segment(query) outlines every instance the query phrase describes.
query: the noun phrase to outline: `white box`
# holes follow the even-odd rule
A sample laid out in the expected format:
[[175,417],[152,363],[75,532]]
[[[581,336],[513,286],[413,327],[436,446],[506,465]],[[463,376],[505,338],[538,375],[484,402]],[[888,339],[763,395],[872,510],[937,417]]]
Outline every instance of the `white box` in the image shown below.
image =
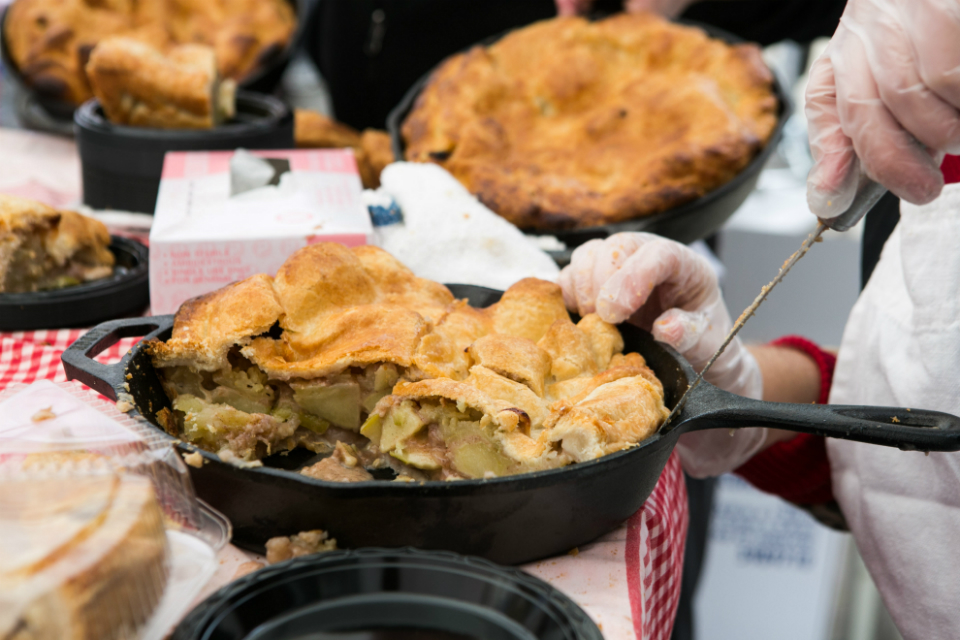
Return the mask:
[[231,197],[230,160],[234,151],[190,152],[170,152],[166,154],[150,240],[150,276],[151,310],[154,315],[174,313],[183,302],[258,273],[274,274],[292,252],[311,243],[333,241],[349,246],[366,245],[373,230],[368,212],[362,201],[362,187],[352,151],[337,149],[277,150],[251,152],[260,157],[288,159],[291,169],[279,186],[261,188]]

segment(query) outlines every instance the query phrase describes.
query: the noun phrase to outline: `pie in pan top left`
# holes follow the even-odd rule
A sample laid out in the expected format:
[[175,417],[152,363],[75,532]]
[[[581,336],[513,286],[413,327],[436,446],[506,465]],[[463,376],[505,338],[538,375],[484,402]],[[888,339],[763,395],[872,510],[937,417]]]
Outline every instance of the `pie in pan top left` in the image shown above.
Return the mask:
[[41,203],[9,195],[0,195],[0,330],[26,330],[86,326],[109,319],[140,313],[147,307],[149,301],[147,247],[133,240],[111,236],[102,223],[72,211],[59,211]]

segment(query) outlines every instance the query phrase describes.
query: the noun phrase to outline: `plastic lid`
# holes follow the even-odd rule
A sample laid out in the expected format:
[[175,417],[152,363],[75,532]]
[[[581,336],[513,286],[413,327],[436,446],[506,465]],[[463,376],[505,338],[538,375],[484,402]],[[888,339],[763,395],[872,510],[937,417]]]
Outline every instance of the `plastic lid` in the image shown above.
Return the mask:
[[130,637],[149,619],[165,588],[168,577],[168,544],[162,516],[150,479],[142,476],[119,473],[101,462],[85,461],[76,467],[69,462],[12,471],[7,467],[0,475],[0,547],[4,550],[0,564],[0,637],[104,639]]
[[0,636],[47,637],[84,639],[162,638],[216,569],[216,552],[229,540],[230,527],[225,518],[197,500],[186,469],[170,442],[141,420],[122,413],[117,406],[75,384],[43,381],[28,385],[13,385],[0,395],[0,505]]
[[545,582],[519,570],[498,566],[488,561],[445,552],[430,552],[412,549],[369,549],[303,556],[259,570],[229,584],[195,608],[176,628],[172,640],[225,640],[238,637],[250,640],[411,640],[603,640],[598,628],[572,600]]
[[186,467],[170,441],[141,418],[129,416],[118,409],[124,402],[113,403],[76,383],[59,383],[43,380],[30,385],[14,384],[0,394],[0,415],[5,416],[0,428],[0,465],[8,470],[47,466],[46,473],[86,472],[84,465],[98,463],[125,473],[145,476],[151,481],[167,525],[195,533],[217,549],[221,548],[230,538],[229,523],[197,499]]

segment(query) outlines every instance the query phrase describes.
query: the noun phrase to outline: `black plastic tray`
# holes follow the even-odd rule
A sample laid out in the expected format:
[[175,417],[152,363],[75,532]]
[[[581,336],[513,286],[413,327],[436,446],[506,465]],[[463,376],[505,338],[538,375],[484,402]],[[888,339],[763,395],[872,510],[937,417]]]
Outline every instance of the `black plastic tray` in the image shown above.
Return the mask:
[[[937,412],[911,409],[760,402],[729,393],[704,382],[690,393],[681,412],[669,425],[637,446],[598,459],[551,470],[487,479],[412,483],[377,480],[354,483],[338,483],[309,478],[295,471],[314,455],[301,449],[264,458],[262,467],[242,468],[223,461],[217,455],[176,440],[181,452],[198,452],[204,464],[188,468],[199,497],[226,515],[233,524],[235,545],[261,552],[267,538],[314,529],[327,529],[343,548],[410,546],[423,549],[441,549],[482,557],[504,564],[518,564],[564,553],[617,528],[643,505],[655,486],[680,434],[691,430],[765,426],[909,449],[960,451],[960,418]],[[166,340],[171,337],[174,315],[113,321],[90,330],[63,353],[62,360],[68,379],[76,379],[111,398],[128,393],[137,413],[155,426],[159,434],[174,440],[158,427],[156,412],[170,404],[144,345],[151,339]],[[633,325],[620,325],[626,352],[639,352],[663,384],[666,406],[671,409],[697,374],[679,353]],[[469,285],[448,285],[453,294],[480,308],[500,299],[500,291]],[[117,364],[105,365],[92,359],[122,337],[145,336]]]
[[[5,22],[10,6],[6,6],[0,13],[0,61],[21,88],[30,94],[31,99],[20,105],[34,111],[29,116],[29,122],[45,130],[62,135],[72,128],[73,114],[79,105],[36,91],[25,80],[14,61],[2,36],[5,29]],[[297,17],[297,25],[289,43],[283,50],[238,83],[238,88],[244,90],[269,93],[276,88],[296,49],[302,40],[308,17],[310,0],[289,0]]]
[[102,279],[58,290],[27,293],[0,293],[0,330],[9,331],[77,327],[87,327],[106,320],[140,314],[149,304],[148,261],[148,249],[141,242],[112,235],[110,247],[116,258],[116,267],[112,276]]
[[502,567],[481,559],[442,552],[427,552],[414,549],[373,549],[344,552],[330,552],[298,558],[257,571],[219,590],[191,611],[175,630],[171,640],[319,640],[383,638],[489,640],[602,640],[602,633],[578,605],[550,585],[519,570]]
[[193,130],[156,129],[113,124],[107,120],[98,101],[91,99],[79,107],[74,114],[78,152],[81,160],[84,204],[96,209],[114,209],[154,214],[165,154],[169,151],[256,149],[289,149],[294,147],[294,125],[292,111],[282,102],[270,95],[237,91],[235,117],[228,122],[211,129]]
[[[619,232],[640,231],[654,233],[686,244],[708,237],[717,231],[745,200],[754,189],[764,166],[775,150],[782,136],[784,126],[792,113],[792,103],[774,73],[773,89],[779,103],[779,118],[768,142],[743,170],[730,181],[697,199],[662,212],[623,222],[577,229],[559,230],[523,229],[525,233],[554,236],[567,245],[567,251],[549,252],[561,266],[568,264],[573,248],[593,239],[602,239]],[[417,98],[439,65],[418,80],[388,117],[387,126],[395,156],[404,159],[405,145],[401,131],[402,125],[412,109]],[[711,36],[729,43],[743,43],[743,39],[719,28],[689,21],[681,21],[685,24],[701,28]],[[478,43],[485,46],[493,43],[506,34],[501,34]],[[598,19],[607,16],[594,16]]]

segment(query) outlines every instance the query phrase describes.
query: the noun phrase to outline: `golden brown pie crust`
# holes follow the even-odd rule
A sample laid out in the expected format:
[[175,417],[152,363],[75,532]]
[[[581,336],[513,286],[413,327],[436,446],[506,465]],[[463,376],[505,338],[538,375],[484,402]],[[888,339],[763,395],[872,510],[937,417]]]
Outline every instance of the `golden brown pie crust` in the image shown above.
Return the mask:
[[550,19],[516,31],[489,46],[479,46],[448,59],[433,74],[401,128],[408,160],[437,163],[446,168],[486,205],[521,228],[552,229],[580,228],[624,221],[662,211],[699,197],[735,177],[768,141],[777,121],[777,100],[772,91],[773,78],[753,44],[730,45],[710,38],[698,28],[674,24],[651,14],[622,14],[595,23],[574,17]]
[[332,148],[359,147],[361,134],[350,126],[335,120],[317,111],[299,108],[294,110],[294,134],[295,142],[298,147],[311,148]]
[[142,42],[128,37],[110,37],[101,41],[93,51],[85,68],[93,91],[110,121],[123,125],[178,129],[202,129],[211,128],[234,115],[234,84],[232,80],[220,81],[213,48],[205,45],[190,44],[171,47],[165,53]]
[[205,44],[214,48],[220,76],[240,81],[279,55],[289,42],[296,25],[296,18],[288,0],[16,0],[7,13],[3,38],[18,69],[30,86],[42,94],[77,105],[93,96],[84,69],[93,49],[99,41],[110,36],[124,35],[163,50],[178,44]]
[[395,160],[390,137],[385,131],[374,129],[366,129],[361,133],[349,126],[320,113],[309,109],[296,109],[294,138],[297,147],[306,148],[353,148],[362,182],[364,188],[374,189],[380,186],[380,175],[384,168]]
[[[313,446],[319,441],[300,425],[312,420],[311,411],[342,431],[366,462],[388,454],[410,465],[401,471],[430,478],[482,477],[488,471],[497,475],[557,467],[627,448],[650,436],[666,417],[662,386],[638,353],[622,354],[624,344],[618,330],[592,314],[573,324],[557,284],[530,278],[509,287],[499,302],[484,309],[472,308],[442,285],[416,276],[385,251],[371,246],[352,248],[321,242],[293,253],[274,278],[262,274],[185,303],[177,313],[171,339],[151,342],[147,347],[169,393],[186,377],[212,372],[214,384],[244,370],[242,392],[260,383],[273,390],[260,392],[264,403],[253,409],[230,400],[235,392],[193,388],[190,399],[180,405],[186,421],[221,410],[215,442],[248,459],[298,445]],[[343,463],[327,462],[303,473],[325,479],[364,480],[361,469],[340,473]],[[343,403],[349,395],[354,411],[346,419],[323,403]],[[253,414],[238,423],[238,409]],[[479,468],[489,459],[496,469]],[[328,442],[332,432],[318,431]],[[207,396],[203,404],[192,395]],[[211,439],[196,444],[211,446]]]
[[60,287],[52,281],[58,276],[69,277],[76,284],[109,276],[112,272],[115,261],[113,253],[109,250],[110,236],[106,226],[96,220],[72,211],[57,210],[42,203],[15,196],[0,194],[0,293],[27,292]]
[[16,542],[16,553],[8,552],[0,563],[0,592],[5,609],[0,617],[0,637],[8,639],[70,638],[84,640],[127,637],[147,621],[160,600],[168,580],[168,553],[163,516],[150,480],[142,476],[97,474],[58,477],[54,472],[28,478],[8,480],[0,490],[0,539],[8,550]]

